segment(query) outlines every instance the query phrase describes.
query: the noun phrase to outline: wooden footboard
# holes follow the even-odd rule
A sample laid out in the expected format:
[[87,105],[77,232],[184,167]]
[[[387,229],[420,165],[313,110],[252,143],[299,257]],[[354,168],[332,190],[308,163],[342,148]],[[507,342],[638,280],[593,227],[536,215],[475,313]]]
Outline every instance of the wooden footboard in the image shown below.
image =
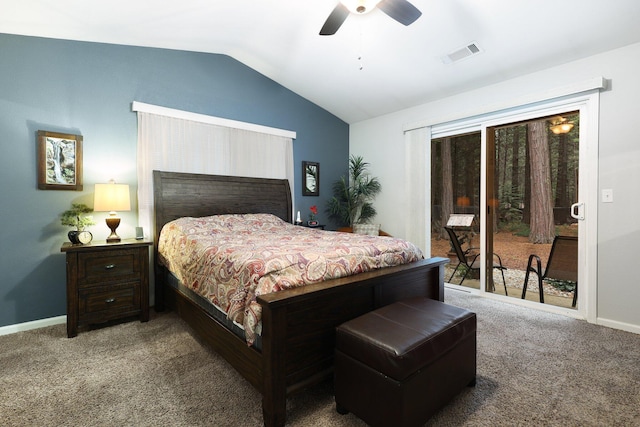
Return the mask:
[[192,327],[199,337],[223,357],[242,375],[262,393],[264,422],[266,426],[281,426],[285,424],[286,414],[286,396],[302,388],[326,379],[332,372],[335,337],[335,327],[346,321],[380,307],[408,297],[423,296],[442,301],[444,297],[444,266],[449,260],[444,258],[432,258],[401,266],[393,267],[261,296],[257,298],[262,307],[262,350],[258,351],[231,332],[199,306],[171,287],[165,287],[164,292],[167,305],[175,310]]
[[335,338],[335,328],[342,323],[379,307],[413,296],[422,296],[444,301],[444,266],[449,260],[442,258],[433,258],[402,266],[394,267],[286,291],[269,294],[258,298],[263,310],[262,354],[263,388],[263,407],[265,426],[280,426],[285,424],[286,395],[325,378],[332,373]]

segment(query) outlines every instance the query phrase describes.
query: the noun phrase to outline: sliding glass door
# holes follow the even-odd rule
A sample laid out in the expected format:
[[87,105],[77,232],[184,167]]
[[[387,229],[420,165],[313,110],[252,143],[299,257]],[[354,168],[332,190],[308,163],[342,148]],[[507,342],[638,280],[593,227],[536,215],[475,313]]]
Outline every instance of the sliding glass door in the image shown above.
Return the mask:
[[[536,274],[530,274],[526,289],[524,281],[527,269],[531,267],[538,269],[537,260],[541,261],[542,272],[546,268],[549,261],[554,240],[557,236],[577,238],[580,221],[571,215],[572,206],[578,202],[580,144],[579,139],[580,120],[578,112],[571,111],[560,114],[486,128],[487,150],[487,212],[492,218],[487,224],[486,254],[492,254],[494,262],[499,255],[507,268],[506,292],[510,297],[527,299],[566,308],[573,308],[576,280],[566,280],[566,276],[554,277],[551,273],[542,283],[542,294],[539,288],[540,282]],[[489,285],[498,287],[496,276],[487,274],[489,280],[494,278],[494,283]],[[577,251],[572,265],[577,269]],[[560,252],[556,250],[556,264]]]
[[[555,236],[578,236],[584,222],[579,220],[581,207],[579,197],[580,179],[580,110],[556,110],[547,115],[542,111],[482,122],[470,127],[434,133],[431,144],[431,255],[449,257],[451,261],[445,273],[445,282],[519,299],[540,302],[537,275],[531,274],[525,288],[524,280],[530,255],[539,256],[543,270],[548,260]],[[544,280],[543,285],[544,303],[571,309],[576,283],[565,280]]]

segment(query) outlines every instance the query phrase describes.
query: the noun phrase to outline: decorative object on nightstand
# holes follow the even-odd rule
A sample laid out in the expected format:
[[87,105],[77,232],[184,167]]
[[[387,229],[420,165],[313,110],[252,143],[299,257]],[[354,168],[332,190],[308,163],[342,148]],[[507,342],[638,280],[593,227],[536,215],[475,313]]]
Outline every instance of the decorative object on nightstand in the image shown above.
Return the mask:
[[91,242],[93,235],[88,231],[84,230],[85,226],[96,225],[91,216],[84,215],[93,211],[86,204],[72,203],[72,208],[62,213],[61,218],[61,223],[62,225],[75,227],[75,230],[73,230],[68,233],[68,237],[71,242],[75,244],[85,244]]
[[61,246],[61,251],[66,253],[67,297],[67,334],[69,338],[75,337],[78,331],[91,325],[105,323],[112,320],[138,316],[142,323],[149,320],[149,248],[153,242],[130,239],[118,243],[96,242],[84,245],[76,245],[66,242]]
[[80,230],[82,231],[78,231],[76,237],[77,243],[82,244],[87,244],[91,242],[93,238],[93,237],[92,233],[86,230]]
[[106,211],[111,213],[105,220],[111,232],[106,241],[110,243],[115,242],[120,242],[121,238],[116,234],[116,230],[120,223],[120,218],[116,216],[116,211],[130,211],[130,203],[129,186],[126,184],[117,184],[112,180],[107,184],[95,184],[94,211]]
[[311,228],[325,230],[326,225],[324,224],[319,224],[316,220],[316,224],[310,225],[312,224],[301,224],[304,226],[308,228]]
[[317,222],[316,217],[318,210],[316,205],[314,205],[309,208],[311,213],[309,215],[307,224],[310,226],[317,226],[318,224],[318,220]]

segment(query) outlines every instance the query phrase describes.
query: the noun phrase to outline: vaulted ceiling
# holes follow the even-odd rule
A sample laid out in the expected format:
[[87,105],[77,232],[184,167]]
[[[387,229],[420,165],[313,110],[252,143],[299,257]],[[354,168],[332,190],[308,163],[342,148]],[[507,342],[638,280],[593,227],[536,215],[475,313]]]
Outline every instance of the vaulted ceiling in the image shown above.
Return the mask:
[[[227,54],[320,106],[349,123],[353,123],[585,57],[640,41],[640,0],[410,0],[422,12],[422,16],[413,24],[405,27],[377,9],[365,15],[350,15],[334,36],[319,36],[319,30],[339,0],[54,0],[0,0],[0,32],[65,39]],[[443,58],[471,44],[479,47],[479,53],[448,64]]]

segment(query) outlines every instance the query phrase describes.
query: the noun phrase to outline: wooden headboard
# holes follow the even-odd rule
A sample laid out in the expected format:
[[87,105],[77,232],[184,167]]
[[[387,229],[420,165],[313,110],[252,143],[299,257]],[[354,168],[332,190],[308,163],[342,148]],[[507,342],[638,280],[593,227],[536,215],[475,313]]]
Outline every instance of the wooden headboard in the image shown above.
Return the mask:
[[223,214],[260,213],[269,213],[275,215],[288,222],[292,223],[292,200],[288,179],[272,179],[184,173],[153,171],[154,195],[155,239],[157,243],[162,226],[166,223],[181,217],[199,217]]

